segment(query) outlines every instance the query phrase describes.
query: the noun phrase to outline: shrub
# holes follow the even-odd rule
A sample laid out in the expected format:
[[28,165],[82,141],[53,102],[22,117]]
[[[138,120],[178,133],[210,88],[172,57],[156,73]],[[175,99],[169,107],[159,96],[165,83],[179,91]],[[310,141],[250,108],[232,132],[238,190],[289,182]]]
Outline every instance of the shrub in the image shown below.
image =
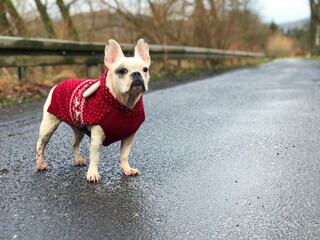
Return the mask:
[[276,32],[269,38],[266,47],[266,52],[268,56],[273,58],[286,57],[291,55],[294,45],[294,44],[293,40],[285,36],[280,32]]

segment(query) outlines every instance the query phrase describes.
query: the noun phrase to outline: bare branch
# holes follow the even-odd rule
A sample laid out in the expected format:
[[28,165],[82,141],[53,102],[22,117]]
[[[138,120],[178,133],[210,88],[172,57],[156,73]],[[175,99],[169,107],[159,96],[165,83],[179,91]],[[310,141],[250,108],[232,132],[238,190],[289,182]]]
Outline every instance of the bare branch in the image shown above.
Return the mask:
[[64,4],[63,0],[56,0],[56,2],[60,10],[62,17],[64,21],[67,26],[67,29],[70,36],[72,36],[72,39],[75,40],[79,40],[79,37],[76,28],[74,27],[72,19],[69,12],[69,8],[68,6]]
[[36,4],[41,17],[42,21],[49,36],[50,37],[57,38],[57,36],[53,27],[52,21],[47,12],[47,10],[46,5],[43,5],[40,0],[35,0],[35,2]]

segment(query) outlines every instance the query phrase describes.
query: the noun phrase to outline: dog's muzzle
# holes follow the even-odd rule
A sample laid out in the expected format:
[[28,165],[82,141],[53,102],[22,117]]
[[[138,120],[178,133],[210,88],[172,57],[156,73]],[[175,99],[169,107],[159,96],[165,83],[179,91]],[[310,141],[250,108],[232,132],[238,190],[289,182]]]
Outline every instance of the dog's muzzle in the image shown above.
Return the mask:
[[138,72],[134,72],[131,74],[132,78],[132,82],[131,87],[142,87],[144,91],[145,89],[144,82],[140,73]]

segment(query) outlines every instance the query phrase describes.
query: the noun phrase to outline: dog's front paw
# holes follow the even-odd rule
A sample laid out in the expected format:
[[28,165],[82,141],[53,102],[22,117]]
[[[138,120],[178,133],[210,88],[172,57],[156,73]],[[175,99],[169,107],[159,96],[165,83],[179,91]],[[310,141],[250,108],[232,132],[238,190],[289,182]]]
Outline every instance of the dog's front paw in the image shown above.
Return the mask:
[[83,166],[87,165],[87,161],[85,159],[81,158],[76,158],[78,159],[74,159],[75,164],[78,166]]
[[46,163],[42,162],[40,163],[36,163],[36,167],[38,171],[41,171],[48,170],[49,167]]
[[91,182],[94,181],[92,182],[97,182],[101,180],[101,178],[97,170],[89,169],[87,175],[87,181]]
[[123,173],[128,176],[131,175],[140,175],[140,174],[139,170],[131,168],[125,168],[127,169],[122,169]]

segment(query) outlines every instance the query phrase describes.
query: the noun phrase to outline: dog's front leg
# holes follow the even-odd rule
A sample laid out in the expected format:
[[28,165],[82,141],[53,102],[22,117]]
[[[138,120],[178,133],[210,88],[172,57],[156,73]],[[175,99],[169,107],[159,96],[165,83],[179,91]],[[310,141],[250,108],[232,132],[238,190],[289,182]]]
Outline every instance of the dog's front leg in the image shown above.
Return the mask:
[[120,165],[121,169],[125,175],[133,175],[137,174],[140,175],[140,172],[136,169],[131,168],[128,162],[128,159],[132,145],[134,141],[136,133],[126,138],[121,141],[120,160]]
[[91,133],[90,150],[90,160],[89,167],[87,175],[87,180],[90,181],[97,181],[97,182],[101,179],[99,174],[98,171],[98,167],[100,151],[104,140],[105,140],[105,135],[102,129],[99,125],[93,125],[95,126],[90,126],[89,129]]

